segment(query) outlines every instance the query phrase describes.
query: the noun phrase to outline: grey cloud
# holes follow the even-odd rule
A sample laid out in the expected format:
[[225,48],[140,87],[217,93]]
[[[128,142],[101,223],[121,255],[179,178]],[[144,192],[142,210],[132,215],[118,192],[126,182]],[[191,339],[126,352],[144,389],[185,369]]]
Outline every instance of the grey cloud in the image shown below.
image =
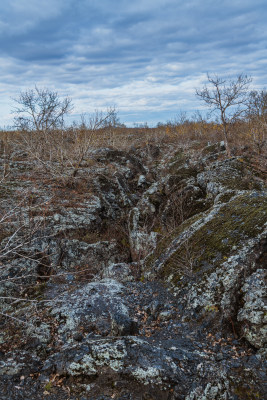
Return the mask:
[[[1,83],[3,89],[0,93],[0,102],[7,103],[5,99],[8,95],[13,96],[19,88],[31,87],[37,84],[57,89],[63,93],[68,93],[75,99],[77,112],[85,108],[105,107],[108,102],[122,108],[125,118],[138,111],[142,116],[146,111],[151,118],[159,120],[181,108],[190,110],[197,107],[194,91],[195,86],[202,84],[207,71],[228,75],[244,72],[255,76],[255,85],[264,86],[266,79],[266,22],[267,13],[265,0],[224,1],[223,6],[219,0],[189,0],[185,2],[180,0],[137,0],[133,2],[126,0],[116,0],[116,8],[110,0],[63,0],[48,0],[40,7],[38,0],[11,0],[0,3],[0,56],[3,61],[0,66]],[[2,120],[8,119],[8,111],[0,112]]]

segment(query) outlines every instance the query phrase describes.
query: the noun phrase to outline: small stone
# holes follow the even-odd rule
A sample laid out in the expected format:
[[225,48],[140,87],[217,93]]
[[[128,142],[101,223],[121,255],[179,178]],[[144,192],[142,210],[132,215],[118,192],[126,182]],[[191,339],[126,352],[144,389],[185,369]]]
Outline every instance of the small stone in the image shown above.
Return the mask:
[[231,367],[235,368],[239,368],[241,365],[241,363],[237,360],[236,360],[231,363]]
[[55,214],[54,217],[53,216],[55,222],[59,222],[60,220],[60,215],[59,214]]
[[146,177],[144,175],[140,175],[138,181],[138,185],[137,183],[138,187],[145,185],[143,184],[146,184]]
[[223,354],[219,353],[215,356],[216,361],[222,361],[224,358]]
[[164,311],[159,314],[159,319],[162,321],[167,321],[171,319],[173,315],[174,314],[170,311]]
[[225,144],[224,140],[223,142],[222,140],[220,143],[220,150],[223,151],[226,149]]
[[133,335],[137,333],[138,333],[138,327],[137,322],[124,315],[114,315],[111,324],[111,333],[115,336],[120,336]]
[[83,336],[82,333],[78,332],[79,333],[76,333],[73,337],[75,341],[80,342],[83,340]]

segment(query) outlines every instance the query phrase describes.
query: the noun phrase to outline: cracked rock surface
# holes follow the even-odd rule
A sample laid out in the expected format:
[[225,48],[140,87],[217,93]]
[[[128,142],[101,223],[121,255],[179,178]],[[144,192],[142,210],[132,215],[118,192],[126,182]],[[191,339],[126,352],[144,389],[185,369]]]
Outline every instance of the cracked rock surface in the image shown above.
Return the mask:
[[[14,163],[10,179],[3,182],[1,213],[10,212],[20,202],[20,218],[11,218],[1,231],[0,298],[0,400],[42,399],[83,400],[144,400],[263,400],[267,393],[266,358],[267,316],[266,291],[267,238],[267,193],[264,178],[249,159],[235,157],[227,158],[220,144],[199,152],[198,157],[189,149],[163,145],[153,148],[141,146],[129,151],[102,148],[92,152],[93,165],[83,167],[77,180],[70,186],[32,176],[26,160]],[[31,203],[19,200],[27,188]]]

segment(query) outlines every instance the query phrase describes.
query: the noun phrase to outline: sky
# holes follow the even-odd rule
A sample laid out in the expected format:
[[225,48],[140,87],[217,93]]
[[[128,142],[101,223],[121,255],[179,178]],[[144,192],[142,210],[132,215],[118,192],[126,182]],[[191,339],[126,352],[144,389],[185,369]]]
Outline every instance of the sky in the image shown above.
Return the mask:
[[116,106],[120,120],[129,126],[146,122],[152,126],[161,121],[173,120],[182,110],[190,115],[204,107],[195,95],[196,88],[201,88],[206,82],[207,72],[231,79],[242,73],[247,74],[253,78],[252,89],[261,89],[267,87],[267,0],[88,0],[1,0],[0,5],[0,127],[11,126],[14,115],[11,111],[15,105],[14,100],[23,91],[37,87],[56,91],[63,98],[67,96],[72,97],[74,108],[69,120],[79,120],[81,114],[86,114]]

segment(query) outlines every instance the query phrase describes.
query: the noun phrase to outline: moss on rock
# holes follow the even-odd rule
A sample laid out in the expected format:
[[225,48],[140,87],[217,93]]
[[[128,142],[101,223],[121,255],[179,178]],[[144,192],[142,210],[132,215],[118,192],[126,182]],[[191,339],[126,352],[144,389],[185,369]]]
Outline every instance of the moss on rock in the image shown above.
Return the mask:
[[[165,280],[169,280],[170,275],[173,283],[177,283],[183,273],[181,263],[184,259],[184,268],[187,268],[188,257],[195,258],[194,263],[194,272],[198,272],[202,267],[215,269],[218,266],[243,245],[245,241],[255,237],[262,232],[267,221],[267,196],[266,192],[253,192],[240,194],[232,198],[227,204],[223,204],[219,207],[211,210],[210,213],[203,213],[196,215],[186,221],[174,231],[159,242],[156,250],[152,256],[146,260],[146,268],[152,268],[160,258],[161,260],[160,274]],[[170,246],[174,248],[170,252]]]

